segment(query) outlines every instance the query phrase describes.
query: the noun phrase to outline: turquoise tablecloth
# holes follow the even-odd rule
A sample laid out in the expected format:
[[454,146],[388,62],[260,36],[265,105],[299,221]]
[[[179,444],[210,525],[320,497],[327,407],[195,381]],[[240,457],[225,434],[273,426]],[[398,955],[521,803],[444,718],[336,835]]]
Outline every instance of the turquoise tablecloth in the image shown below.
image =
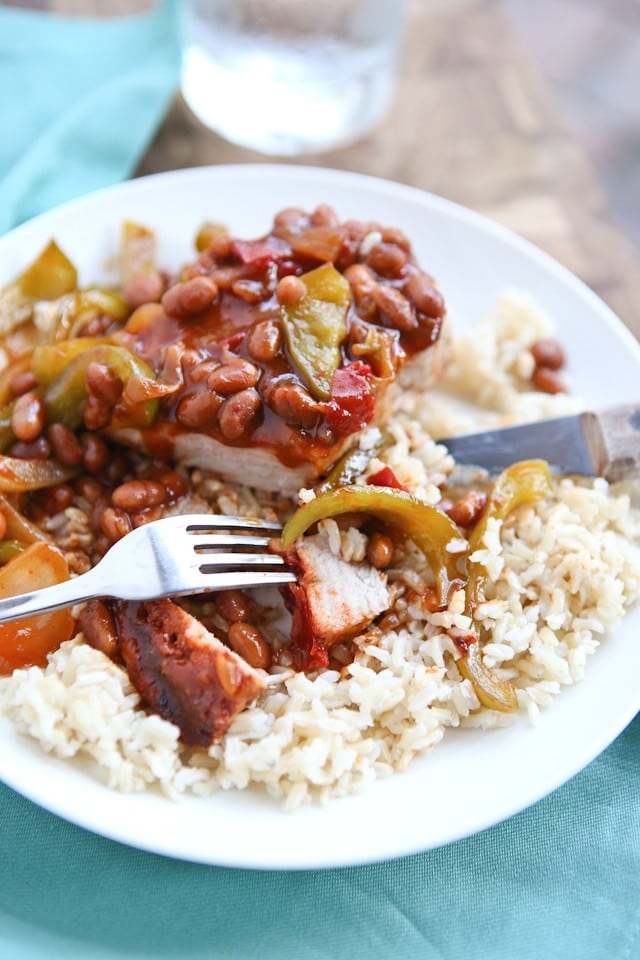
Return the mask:
[[[281,874],[203,867],[151,856],[94,836],[43,811],[0,785],[0,959],[9,960],[152,957],[310,960],[412,958],[452,960],[553,960],[634,960],[640,956],[640,722],[639,717],[607,751],[556,793],[501,825],[442,849],[385,864],[331,871]],[[94,24],[0,9],[0,231],[60,201],[129,176],[176,88],[177,52],[171,5],[150,15],[123,22]]]

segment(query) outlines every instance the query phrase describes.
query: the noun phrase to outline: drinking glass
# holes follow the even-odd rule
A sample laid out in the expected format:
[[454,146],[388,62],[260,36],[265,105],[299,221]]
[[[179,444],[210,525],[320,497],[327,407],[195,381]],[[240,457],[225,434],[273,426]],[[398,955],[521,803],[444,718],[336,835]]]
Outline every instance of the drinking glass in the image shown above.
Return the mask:
[[183,52],[181,90],[186,103],[199,120],[231,142],[269,154],[285,156],[332,149],[353,142],[368,133],[385,114],[392,98],[405,9],[403,0],[225,0],[182,0],[181,17]]

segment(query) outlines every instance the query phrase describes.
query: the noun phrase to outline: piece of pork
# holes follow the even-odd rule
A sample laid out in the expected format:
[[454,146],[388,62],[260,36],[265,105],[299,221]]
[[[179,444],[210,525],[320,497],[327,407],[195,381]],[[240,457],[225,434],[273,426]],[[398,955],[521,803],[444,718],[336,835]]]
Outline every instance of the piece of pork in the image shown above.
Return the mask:
[[265,687],[264,677],[220,641],[197,620],[169,599],[141,602],[114,601],[86,605],[80,624],[87,641],[115,659],[121,659],[146,708],[180,727],[180,740],[188,746],[208,747],[227,731],[235,716],[248,706]]
[[[110,437],[159,459],[174,459],[186,465],[215,472],[225,480],[292,495],[325,475],[368,426],[383,424],[392,413],[404,376],[413,367],[413,382],[426,391],[439,379],[448,357],[446,305],[434,279],[419,267],[407,238],[399,230],[352,220],[341,223],[335,212],[323,207],[312,213],[288,209],[275,216],[270,232],[254,241],[228,237],[213,242],[188,264],[158,302],[141,303],[117,335],[118,341],[152,370],[154,382],[132,376],[125,385],[106,430]],[[158,398],[157,411],[140,416],[140,404]]]
[[295,559],[291,558],[299,570],[298,582],[286,588],[286,598],[292,613],[292,647],[298,666],[308,670],[326,666],[328,659],[328,648],[335,643],[353,638],[391,605],[391,594],[386,575],[366,562],[347,562],[332,552],[325,534],[317,534],[303,538],[296,546]]

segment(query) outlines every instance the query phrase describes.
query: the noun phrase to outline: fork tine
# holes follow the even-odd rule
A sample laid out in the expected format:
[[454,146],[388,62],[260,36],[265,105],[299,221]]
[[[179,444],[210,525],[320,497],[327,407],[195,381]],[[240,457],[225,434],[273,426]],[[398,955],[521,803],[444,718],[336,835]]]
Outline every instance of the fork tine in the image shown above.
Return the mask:
[[219,568],[230,567],[240,572],[246,568],[267,567],[285,567],[286,563],[282,557],[271,554],[248,554],[226,553],[207,554],[199,565],[199,569],[203,572],[213,572]]
[[193,535],[189,542],[189,546],[199,554],[208,550],[214,550],[224,547],[234,548],[259,547],[267,547],[270,542],[270,537],[250,536],[244,536],[240,534],[213,534]]
[[256,570],[241,573],[234,571],[215,572],[208,575],[201,581],[199,592],[206,592],[238,588],[261,587],[295,582],[296,578],[292,572],[288,571],[277,572]]
[[186,515],[182,518],[185,522],[185,528],[188,533],[201,533],[211,530],[263,530],[277,532],[281,531],[282,525],[276,521],[263,520],[252,517],[243,517],[216,515]]

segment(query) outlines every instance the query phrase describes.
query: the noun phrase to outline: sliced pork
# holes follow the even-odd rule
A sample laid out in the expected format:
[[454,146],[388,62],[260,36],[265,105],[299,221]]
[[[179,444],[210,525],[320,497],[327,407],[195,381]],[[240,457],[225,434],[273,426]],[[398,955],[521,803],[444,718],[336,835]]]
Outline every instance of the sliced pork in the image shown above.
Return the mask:
[[[181,741],[189,746],[207,747],[220,738],[229,727],[235,716],[251,703],[265,687],[264,677],[220,641],[197,620],[170,600],[157,600],[145,602],[114,601],[87,606],[80,621],[86,639],[109,655],[122,661],[134,686],[146,707],[179,727]],[[106,645],[100,638],[109,637]]]
[[293,617],[291,639],[296,665],[303,669],[315,669],[327,665],[329,648],[335,643],[353,638],[391,605],[391,593],[384,573],[365,562],[347,562],[333,553],[324,533],[303,538],[297,545],[294,556],[289,559],[300,571],[298,582],[286,588],[286,598]]

